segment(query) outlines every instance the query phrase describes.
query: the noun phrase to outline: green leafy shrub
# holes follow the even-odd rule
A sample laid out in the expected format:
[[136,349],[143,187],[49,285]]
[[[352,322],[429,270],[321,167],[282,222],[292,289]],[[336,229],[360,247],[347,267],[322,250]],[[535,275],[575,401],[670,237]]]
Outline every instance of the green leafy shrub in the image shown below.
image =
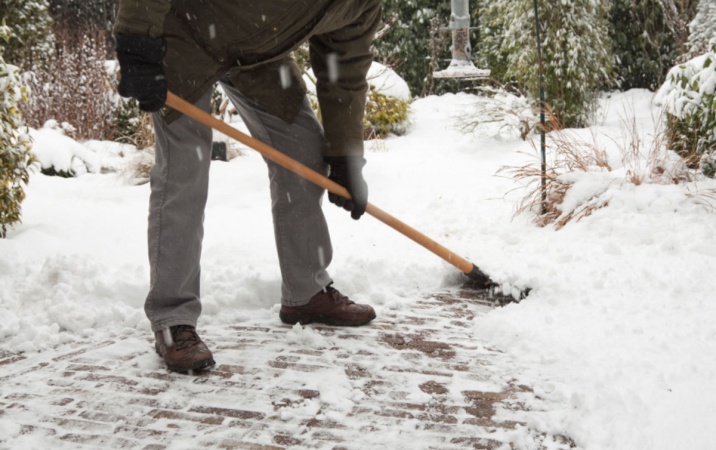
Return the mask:
[[[6,63],[2,54],[2,47],[0,47],[0,238],[6,237],[7,228],[21,221],[21,203],[25,197],[23,185],[29,182],[29,168],[33,161],[31,153],[31,141],[26,131],[22,127],[22,118],[17,104],[27,98],[26,88],[21,85],[17,68]],[[0,29],[0,38],[8,42],[11,32],[8,26],[2,25]]]
[[406,125],[408,120],[409,104],[407,101],[379,93],[372,85],[369,92],[368,91],[364,120],[364,138],[368,139],[375,138],[382,138],[391,133],[398,135],[404,134]]
[[671,69],[664,84],[657,93],[656,102],[663,105],[665,109],[667,132],[667,142],[670,148],[686,159],[692,168],[699,167],[708,177],[714,177],[716,173],[714,158],[716,151],[716,47],[714,50],[692,59]]

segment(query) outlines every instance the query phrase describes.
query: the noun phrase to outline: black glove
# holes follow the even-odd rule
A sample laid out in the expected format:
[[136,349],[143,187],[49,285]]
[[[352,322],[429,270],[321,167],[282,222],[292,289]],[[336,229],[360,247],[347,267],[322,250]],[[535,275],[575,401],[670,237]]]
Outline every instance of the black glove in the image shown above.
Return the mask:
[[348,200],[335,194],[329,193],[328,196],[330,202],[351,212],[351,217],[357,221],[365,212],[368,200],[368,187],[362,175],[362,169],[367,161],[361,156],[343,156],[341,157],[325,157],[324,161],[329,164],[330,168],[329,179],[339,184],[347,189],[351,195],[352,199]]
[[163,107],[167,96],[167,84],[164,74],[162,61],[166,51],[166,46],[163,38],[153,38],[141,36],[117,35],[116,40],[116,53],[120,65],[121,77],[118,88],[118,93],[123,97],[131,97],[137,100],[142,111],[152,112],[157,111]]

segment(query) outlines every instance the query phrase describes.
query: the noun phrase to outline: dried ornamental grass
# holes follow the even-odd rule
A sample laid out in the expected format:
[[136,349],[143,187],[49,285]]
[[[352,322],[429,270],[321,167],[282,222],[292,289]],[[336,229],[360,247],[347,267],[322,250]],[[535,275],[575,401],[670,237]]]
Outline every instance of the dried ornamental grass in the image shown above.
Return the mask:
[[[585,201],[577,207],[572,209],[563,207],[567,196],[574,184],[575,178],[568,175],[577,172],[611,172],[606,153],[594,145],[579,141],[563,130],[554,130],[548,136],[551,143],[548,150],[553,156],[552,161],[548,162],[543,176],[540,162],[535,162],[515,168],[506,169],[513,178],[526,184],[528,192],[518,205],[517,213],[528,211],[537,212],[536,221],[541,227],[553,222],[558,230],[572,220],[578,221],[590,215],[596,210],[607,205],[608,201],[601,198],[598,193]],[[536,147],[534,140],[530,143]]]
[[[648,146],[640,134],[635,119],[623,120],[626,132],[624,141],[612,140],[621,155],[622,166],[615,169],[611,166],[608,153],[598,143],[596,136],[592,135],[591,141],[584,140],[575,133],[564,129],[551,112],[546,110],[548,121],[546,127],[551,130],[546,137],[546,153],[550,157],[543,174],[541,161],[535,161],[519,167],[506,167],[501,169],[525,186],[526,194],[518,204],[516,213],[530,212],[535,215],[535,222],[542,227],[552,223],[559,230],[571,221],[579,221],[609,204],[609,198],[604,195],[612,184],[630,183],[637,186],[646,183],[672,184],[693,181],[693,172],[688,169],[688,162],[677,157],[665,147],[665,132],[658,128]],[[585,180],[592,180],[591,190],[579,193],[574,192],[575,183]],[[531,144],[537,153],[536,140],[532,139]],[[702,198],[708,199],[708,194],[701,193]]]

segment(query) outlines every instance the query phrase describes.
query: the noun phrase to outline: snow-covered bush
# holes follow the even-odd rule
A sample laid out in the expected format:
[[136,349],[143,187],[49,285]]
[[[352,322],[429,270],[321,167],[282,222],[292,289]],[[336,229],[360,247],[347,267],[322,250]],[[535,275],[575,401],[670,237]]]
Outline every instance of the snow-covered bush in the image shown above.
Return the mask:
[[697,5],[697,13],[689,25],[689,33],[688,43],[689,51],[688,55],[693,56],[697,56],[706,52],[713,48],[716,43],[716,0],[701,0]]
[[104,43],[106,58],[114,58],[114,39],[111,32],[113,24],[115,23],[119,0],[50,0],[50,14],[55,24],[53,28],[56,35],[61,35],[81,29],[84,34],[95,36]]
[[[22,118],[17,105],[26,98],[27,93],[26,88],[21,85],[17,68],[6,63],[3,57],[2,47],[0,45],[0,238],[6,237],[7,227],[19,222],[21,218],[21,203],[25,197],[23,185],[29,182],[29,167],[33,160],[31,153],[31,141],[27,133],[22,126]],[[2,25],[0,29],[0,40],[9,40],[11,33],[9,27]]]
[[[608,15],[609,3],[596,0],[555,1],[539,0],[538,5],[544,67],[546,101],[566,127],[580,127],[589,124],[597,107],[599,90],[613,81],[613,59],[608,31]],[[483,24],[481,36],[488,51],[492,53],[491,65],[493,76],[504,81],[514,80],[534,98],[539,98],[539,72],[535,34],[535,22],[533,2],[527,1],[496,0],[486,4],[481,20]]]
[[49,13],[47,0],[1,0],[0,5],[0,21],[4,20],[7,25],[12,27],[13,33],[7,42],[4,54],[7,60],[26,70],[36,68],[41,68],[50,59],[53,47],[52,21]]
[[713,50],[672,68],[667,75],[667,79],[657,93],[655,102],[665,108],[667,127],[667,136],[669,147],[688,161],[693,168],[699,166],[708,177],[716,177],[716,168],[714,164],[714,155],[716,148],[716,47]]
[[109,31],[116,17],[117,7],[120,0],[50,0],[50,13],[57,22],[69,27],[82,28],[95,30],[102,29]]

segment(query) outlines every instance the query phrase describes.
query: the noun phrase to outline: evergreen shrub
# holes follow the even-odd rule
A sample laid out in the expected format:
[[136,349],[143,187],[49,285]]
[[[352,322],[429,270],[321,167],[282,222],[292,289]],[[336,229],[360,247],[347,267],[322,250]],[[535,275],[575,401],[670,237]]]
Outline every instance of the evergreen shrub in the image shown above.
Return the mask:
[[669,69],[678,55],[677,37],[669,25],[664,9],[665,3],[661,0],[613,0],[609,15],[610,26],[609,33],[615,58],[615,74],[622,90],[637,88],[644,88],[654,91],[662,84]]
[[48,0],[1,0],[0,5],[0,21],[4,21],[14,30],[5,43],[4,56],[8,61],[25,70],[36,68],[44,68],[44,64],[51,58],[54,42],[52,30],[52,20],[49,13]]
[[[424,0],[384,0],[383,5],[384,15],[387,27],[373,45],[377,60],[395,70],[408,83],[413,93],[422,93],[430,71],[430,61],[428,57],[430,53],[428,40],[430,33],[431,19],[438,15],[445,17],[445,25],[450,15],[450,2],[432,2]],[[444,57],[449,57],[449,49],[445,49]]]
[[[29,181],[29,169],[34,160],[31,154],[31,141],[27,132],[22,126],[22,118],[17,104],[27,98],[27,89],[21,85],[19,77],[19,69],[6,63],[3,57],[2,45],[0,47],[0,238],[6,237],[8,228],[21,221],[21,204],[25,197],[24,187]],[[3,24],[0,28],[0,38],[6,42],[10,39],[11,32],[9,28]]]
[[716,166],[714,159],[716,155],[716,47],[711,51],[670,69],[666,81],[657,94],[656,101],[664,106],[666,115],[667,141],[670,148],[686,159],[693,168],[699,167],[704,174],[712,178],[716,176]]
[[364,120],[364,135],[365,139],[382,138],[390,134],[400,135],[404,134],[406,125],[408,121],[409,106],[409,102],[380,93],[371,85],[367,97]]
[[694,57],[707,52],[716,42],[716,1],[712,0],[703,0],[697,3],[695,15],[689,24],[688,51],[687,56]]
[[[545,99],[564,126],[569,128],[588,126],[595,113],[600,89],[613,83],[613,56],[608,31],[608,2],[593,0],[558,1],[538,0],[538,7],[544,76]],[[481,17],[482,52],[488,54],[481,59],[488,61],[493,76],[504,83],[516,82],[520,90],[528,92],[533,99],[539,98],[539,70],[535,30],[535,19],[532,1],[495,0],[486,4]]]

